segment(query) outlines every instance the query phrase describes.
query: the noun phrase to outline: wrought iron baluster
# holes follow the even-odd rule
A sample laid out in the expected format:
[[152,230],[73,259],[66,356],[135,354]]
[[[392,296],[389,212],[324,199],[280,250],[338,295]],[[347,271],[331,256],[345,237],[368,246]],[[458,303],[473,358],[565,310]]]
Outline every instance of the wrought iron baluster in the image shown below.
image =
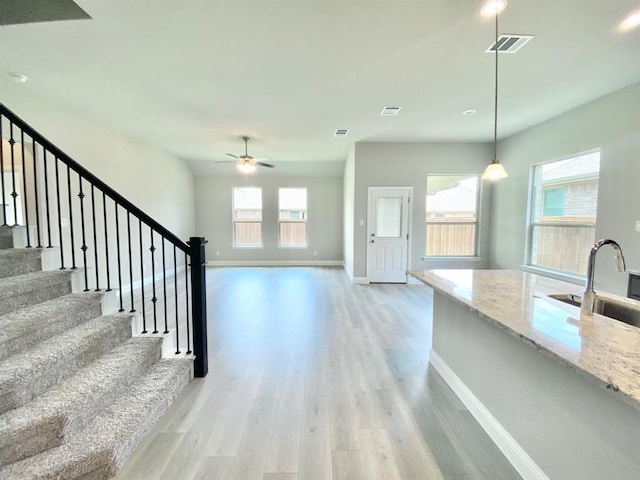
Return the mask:
[[4,167],[4,148],[2,148],[1,141],[3,137],[2,130],[3,121],[2,120],[3,116],[0,116],[0,178],[2,198],[3,222],[2,226],[7,226],[6,217],[6,203],[5,190]]
[[176,339],[176,354],[180,354],[179,336],[179,332],[178,297],[178,291],[177,268],[177,248],[175,243],[173,247],[174,261],[174,284],[175,306],[175,317]]
[[136,311],[134,302],[133,283],[133,269],[131,233],[130,218],[130,213],[127,209],[127,229],[128,243],[129,265],[130,289],[130,299],[131,303],[130,314]]
[[120,241],[119,221],[118,210],[118,203],[114,201],[115,211],[115,216],[116,238],[116,246],[118,274],[119,301],[119,312],[124,312],[123,303],[122,277],[121,270],[121,264]]
[[[186,327],[187,345],[187,349],[186,353],[191,354],[192,352],[190,342],[190,324],[189,305],[190,307],[189,298],[189,262],[189,258],[186,252],[184,256],[185,260],[185,282],[186,304]],[[190,267],[193,268],[193,266]]]
[[56,186],[57,206],[58,222],[59,244],[60,251],[61,265],[60,269],[65,269],[64,260],[64,247],[62,231],[61,203],[60,193],[59,170],[59,161],[57,157],[54,157],[55,172]]
[[142,225],[142,221],[143,220],[139,219],[139,240],[140,262],[140,271],[141,279],[140,277],[141,291],[141,305],[143,324],[143,329],[141,333],[148,333],[146,326],[146,307],[145,303],[144,280],[144,269],[143,244]]
[[106,273],[107,287],[106,291],[111,291],[110,276],[109,246],[108,242],[107,225],[106,195],[104,191],[102,192],[103,212],[103,218],[104,234],[105,244],[106,266]]
[[26,237],[27,243],[26,248],[32,248],[30,234],[29,210],[28,205],[28,196],[26,178],[26,172],[25,149],[24,134],[24,130],[21,129],[20,133],[21,135],[21,153],[22,167],[23,199],[25,215]]
[[[72,265],[71,269],[77,269],[75,258],[75,250],[74,227],[73,217],[72,198],[71,179],[70,168],[67,164],[67,179],[68,195],[69,217],[70,238],[71,248],[71,253]],[[86,269],[85,272],[86,275]]]
[[33,165],[34,188],[35,208],[36,220],[37,248],[42,248],[41,235],[40,215],[39,210],[39,202],[38,187],[39,183],[38,178],[36,164],[37,162],[36,143],[32,138],[32,155]]
[[81,249],[83,253],[84,280],[85,286],[84,291],[89,291],[88,284],[87,257],[86,252],[88,248],[86,244],[85,222],[84,219],[85,218],[84,211],[84,196],[82,182],[82,178],[79,174],[78,179],[79,191],[78,196],[80,199],[80,219],[82,239],[82,244]]
[[94,261],[96,287],[95,291],[100,291],[99,280],[98,254],[97,233],[96,219],[95,208],[95,189],[93,183],[91,186],[91,194],[92,216],[93,229]]
[[165,240],[162,236],[162,255],[163,277],[163,281],[164,313],[164,334],[169,334],[168,325],[167,300],[167,293],[166,272],[166,268],[165,245]]
[[43,161],[45,193],[45,207],[46,213],[47,235],[48,241],[47,248],[52,248],[51,233],[51,223],[50,214],[49,195],[48,173],[47,156],[47,150],[43,146]]
[[152,228],[150,228],[150,235],[151,243],[150,250],[151,254],[152,272],[152,289],[153,297],[152,295],[153,311],[153,319],[154,329],[152,333],[158,333],[157,324],[157,297],[156,292],[155,269],[155,251],[156,249],[154,245],[154,232]]
[[12,191],[11,195],[13,198],[13,210],[14,222],[13,226],[18,226],[17,219],[17,198],[18,194],[16,191],[15,166],[15,154],[14,149],[15,143],[13,132],[13,124],[11,121],[10,126],[10,138],[9,142],[10,146],[11,170],[12,180]]

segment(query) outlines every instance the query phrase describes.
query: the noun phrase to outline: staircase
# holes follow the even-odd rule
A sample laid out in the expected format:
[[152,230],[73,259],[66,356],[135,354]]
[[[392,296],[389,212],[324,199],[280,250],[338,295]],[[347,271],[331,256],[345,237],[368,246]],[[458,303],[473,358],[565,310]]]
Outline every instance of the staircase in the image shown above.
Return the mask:
[[2,226],[0,230],[0,478],[4,480],[59,479],[99,480],[112,477],[192,377],[193,360],[185,358],[161,359],[162,338],[156,336],[132,337],[132,316],[107,307],[109,298],[114,292],[72,292],[73,269],[42,271],[43,259],[50,249],[34,248],[14,248],[18,228]]

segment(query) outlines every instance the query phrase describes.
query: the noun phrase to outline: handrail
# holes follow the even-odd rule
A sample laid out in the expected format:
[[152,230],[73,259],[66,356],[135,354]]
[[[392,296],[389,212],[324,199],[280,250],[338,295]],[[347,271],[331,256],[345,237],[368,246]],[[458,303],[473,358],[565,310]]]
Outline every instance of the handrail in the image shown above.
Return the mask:
[[64,163],[111,198],[113,200],[136,216],[155,231],[166,238],[185,253],[189,253],[189,246],[177,236],[129,201],[81,165],[75,161],[52,143],[45,137],[26,123],[18,116],[4,105],[0,102],[0,112],[23,130],[28,133],[31,138],[39,143],[53,154]]
[[[194,375],[203,378],[208,372],[207,352],[206,273],[205,238],[192,236],[185,242],[74,160],[0,102],[0,139],[6,134],[9,141],[8,151],[0,147],[0,164],[3,225],[26,225],[26,248],[33,248],[29,231],[35,227],[35,248],[52,248],[57,242],[60,270],[82,268],[84,291],[100,291],[106,282],[106,291],[112,291],[112,277],[117,283],[119,312],[125,312],[125,304],[131,313],[141,311],[135,322],[140,334],[171,334],[175,341],[175,354],[194,354]],[[183,268],[185,273],[182,288],[178,287],[178,276]],[[92,268],[95,275],[90,280],[88,273]],[[168,298],[173,298],[173,306],[168,306]],[[28,165],[24,154],[30,154]]]

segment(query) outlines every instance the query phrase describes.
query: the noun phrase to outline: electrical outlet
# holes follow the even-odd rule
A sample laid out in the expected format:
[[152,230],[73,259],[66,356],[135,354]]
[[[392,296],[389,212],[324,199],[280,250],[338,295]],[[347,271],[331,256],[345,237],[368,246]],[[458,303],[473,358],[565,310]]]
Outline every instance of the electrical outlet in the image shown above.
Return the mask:
[[221,255],[220,254],[220,251],[216,251],[215,254],[217,256]]
[[318,254],[317,250],[316,252],[315,250],[313,253],[314,256],[317,256]]
[[637,222],[636,220],[635,228],[636,232],[640,232],[640,220],[638,220]]

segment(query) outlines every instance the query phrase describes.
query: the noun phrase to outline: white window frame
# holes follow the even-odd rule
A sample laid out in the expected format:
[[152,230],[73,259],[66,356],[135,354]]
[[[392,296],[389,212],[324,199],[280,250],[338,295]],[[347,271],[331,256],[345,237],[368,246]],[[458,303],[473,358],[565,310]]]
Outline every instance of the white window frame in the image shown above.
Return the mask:
[[[307,187],[278,187],[278,248],[291,249],[304,249],[308,248],[309,241],[308,238],[308,215],[309,191]],[[283,190],[305,190],[306,198],[306,203],[303,215],[303,219],[299,220],[293,220],[289,219],[285,220],[281,219],[280,196],[280,192]],[[283,244],[281,232],[282,225],[287,223],[304,223],[305,227],[305,244]]]
[[[524,269],[547,275],[556,278],[572,282],[582,283],[587,276],[578,273],[555,269],[533,263],[534,231],[536,227],[571,228],[591,228],[595,231],[597,220],[597,215],[595,222],[544,222],[535,220],[536,210],[536,169],[545,165],[572,159],[594,153],[599,153],[601,161],[601,149],[589,150],[591,151],[580,152],[556,159],[538,163],[532,164],[530,169],[529,190],[529,195],[527,217],[525,249],[525,262]],[[548,184],[548,186],[559,185],[565,185],[570,182],[560,181]],[[599,173],[597,177],[589,176],[585,176],[582,180],[595,179],[599,179]],[[543,197],[540,202],[544,202]]]
[[[232,197],[232,212],[231,210],[232,218],[232,248],[245,249],[259,249],[264,247],[263,232],[263,219],[264,205],[262,205],[263,193],[262,187],[252,186],[234,186],[231,191]],[[260,218],[259,222],[255,220],[248,220],[244,221],[236,219],[235,192],[238,189],[256,189],[260,190],[261,203],[260,214]],[[239,223],[260,223],[260,237],[261,243],[249,245],[237,243],[236,232],[236,224]]]
[[[449,173],[445,174],[428,174],[426,179],[425,186],[427,185],[429,177],[441,177],[445,176],[452,177],[477,177],[478,185],[476,196],[476,203],[475,222],[447,222],[446,225],[475,225],[474,252],[472,255],[431,255],[426,252],[426,240],[428,237],[428,231],[429,225],[443,225],[443,222],[429,222],[425,217],[425,252],[422,258],[423,260],[442,259],[475,259],[479,257],[480,222],[481,202],[481,194],[483,182],[482,183],[480,174],[457,174]],[[427,195],[425,195],[425,204],[424,211],[426,217],[427,199]]]

